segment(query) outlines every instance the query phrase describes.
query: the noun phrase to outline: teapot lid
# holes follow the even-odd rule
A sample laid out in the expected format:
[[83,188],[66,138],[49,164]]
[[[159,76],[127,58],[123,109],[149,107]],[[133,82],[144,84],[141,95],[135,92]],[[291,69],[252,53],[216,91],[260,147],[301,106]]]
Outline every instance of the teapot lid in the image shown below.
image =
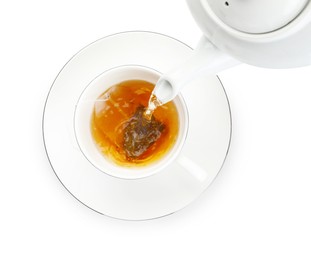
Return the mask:
[[285,68],[305,66],[311,64],[311,4],[309,0],[298,0],[294,1],[290,0],[227,0],[187,0],[190,9],[195,19],[203,32],[211,42],[224,52],[243,62],[257,66],[271,68]]

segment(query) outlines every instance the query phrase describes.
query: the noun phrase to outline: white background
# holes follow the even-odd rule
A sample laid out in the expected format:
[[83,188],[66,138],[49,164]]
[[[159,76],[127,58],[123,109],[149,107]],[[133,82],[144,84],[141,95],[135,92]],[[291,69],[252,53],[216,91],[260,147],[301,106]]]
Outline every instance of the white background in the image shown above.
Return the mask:
[[128,222],[111,219],[93,212],[74,199],[58,181],[47,161],[42,140],[41,121],[45,99],[52,82],[63,65],[81,48],[99,38],[117,32],[131,30],[144,30],[160,32],[174,37],[194,47],[201,34],[186,6],[185,1],[177,0],[82,0],[26,1],[1,1],[0,14],[1,36],[0,47],[0,78],[1,88],[0,117],[1,121],[0,136],[1,163],[0,168],[0,259],[133,259],[137,260],[154,259],[211,259],[215,260],[240,259],[311,259],[311,253],[311,134],[311,67],[284,71],[262,69],[241,65],[220,75],[230,100],[233,116],[233,137],[230,152],[223,170],[211,187],[196,201],[185,209],[166,218],[143,222]]

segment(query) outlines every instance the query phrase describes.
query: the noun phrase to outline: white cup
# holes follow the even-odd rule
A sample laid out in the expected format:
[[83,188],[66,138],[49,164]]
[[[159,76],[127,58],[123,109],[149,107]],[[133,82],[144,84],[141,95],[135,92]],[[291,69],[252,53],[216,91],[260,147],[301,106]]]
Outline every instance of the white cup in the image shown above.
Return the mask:
[[75,133],[78,144],[82,152],[89,162],[102,172],[114,177],[125,179],[139,179],[151,176],[162,170],[175,160],[182,148],[186,138],[188,127],[188,114],[186,105],[181,95],[179,95],[175,98],[174,102],[177,108],[179,119],[179,127],[178,136],[173,146],[165,155],[155,162],[142,166],[121,166],[116,164],[110,159],[105,157],[105,155],[98,149],[91,132],[91,119],[94,107],[94,103],[100,95],[112,86],[124,81],[131,80],[144,80],[151,83],[156,84],[161,75],[159,72],[147,67],[135,65],[125,65],[108,70],[97,77],[88,85],[81,95],[77,103],[75,112],[74,125]]

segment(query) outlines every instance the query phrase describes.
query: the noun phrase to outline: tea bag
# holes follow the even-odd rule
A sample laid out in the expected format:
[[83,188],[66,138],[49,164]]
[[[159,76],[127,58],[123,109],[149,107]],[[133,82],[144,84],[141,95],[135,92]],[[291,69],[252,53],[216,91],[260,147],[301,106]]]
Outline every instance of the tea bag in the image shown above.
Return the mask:
[[139,157],[148,150],[149,147],[159,139],[161,135],[165,128],[165,125],[159,121],[152,115],[151,119],[146,118],[144,114],[145,110],[144,106],[140,105],[137,109],[133,115],[126,123],[124,129],[123,147],[126,155],[129,159],[134,159]]

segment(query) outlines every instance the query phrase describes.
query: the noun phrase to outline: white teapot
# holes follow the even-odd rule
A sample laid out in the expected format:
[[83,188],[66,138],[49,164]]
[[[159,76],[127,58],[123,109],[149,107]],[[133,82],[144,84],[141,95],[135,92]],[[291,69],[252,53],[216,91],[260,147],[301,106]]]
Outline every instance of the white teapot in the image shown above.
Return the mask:
[[173,99],[183,87],[201,74],[214,74],[243,62],[249,64],[260,67],[281,69],[305,66],[311,64],[311,0],[305,0],[192,0],[187,0],[190,9],[194,17],[204,34],[192,57],[179,66],[164,74],[157,83],[153,93],[161,103],[165,103]]

